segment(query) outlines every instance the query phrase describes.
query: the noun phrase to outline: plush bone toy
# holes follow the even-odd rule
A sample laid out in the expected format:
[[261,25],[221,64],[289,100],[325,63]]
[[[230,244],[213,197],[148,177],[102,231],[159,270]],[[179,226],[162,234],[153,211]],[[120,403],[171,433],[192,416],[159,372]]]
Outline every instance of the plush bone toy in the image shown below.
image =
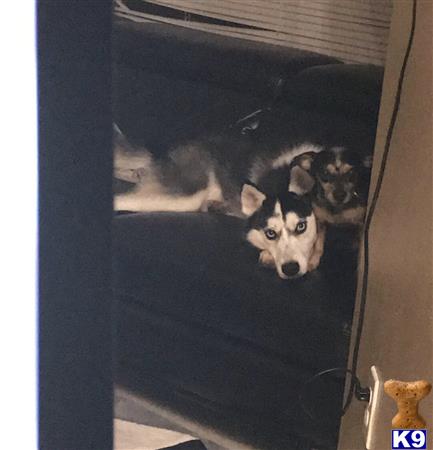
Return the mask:
[[426,421],[418,414],[418,403],[430,393],[432,386],[428,381],[405,382],[394,380],[389,380],[384,383],[384,390],[390,397],[396,401],[398,409],[398,413],[392,418],[392,427],[400,429],[422,429],[426,428]]

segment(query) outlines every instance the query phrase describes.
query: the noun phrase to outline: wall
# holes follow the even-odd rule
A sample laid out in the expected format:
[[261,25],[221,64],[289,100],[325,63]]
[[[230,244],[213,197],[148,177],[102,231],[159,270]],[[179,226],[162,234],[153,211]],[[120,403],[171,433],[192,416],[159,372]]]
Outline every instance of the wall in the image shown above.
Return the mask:
[[[418,4],[417,23],[413,47],[407,70],[399,112],[382,190],[370,234],[370,269],[366,316],[359,361],[359,374],[364,385],[368,379],[370,366],[374,364],[381,369],[386,379],[393,378],[405,380],[425,379],[433,381],[432,336],[433,325],[432,306],[432,66],[432,11],[433,3],[429,0],[420,0]],[[380,115],[373,174],[375,180],[382,155],[399,73],[409,34],[412,2],[408,0],[395,0],[384,86],[383,102]],[[365,448],[362,432],[362,424],[365,404],[354,401],[342,422],[339,450],[360,450]],[[381,450],[390,449],[390,421],[395,412],[394,403],[386,397],[381,413],[381,427],[378,431],[375,449]],[[421,403],[421,412],[430,425],[430,443],[433,435],[433,393]]]

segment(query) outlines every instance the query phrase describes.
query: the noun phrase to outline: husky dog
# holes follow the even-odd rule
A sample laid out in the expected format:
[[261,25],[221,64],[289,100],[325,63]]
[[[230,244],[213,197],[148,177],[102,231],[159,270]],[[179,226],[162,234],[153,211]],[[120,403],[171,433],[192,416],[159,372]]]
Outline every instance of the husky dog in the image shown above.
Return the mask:
[[140,212],[159,211],[189,212],[196,211],[216,211],[247,218],[248,228],[246,239],[260,251],[259,261],[264,265],[274,267],[281,278],[285,279],[298,277],[318,267],[323,251],[323,234],[318,227],[308,192],[311,188],[311,176],[304,170],[292,172],[294,159],[307,152],[311,154],[320,152],[322,148],[309,144],[303,144],[277,152],[273,155],[261,156],[251,143],[241,139],[216,137],[178,147],[161,160],[154,159],[148,151],[133,151],[122,136],[115,146],[115,177],[134,183],[136,187],[130,192],[114,196],[114,209]]

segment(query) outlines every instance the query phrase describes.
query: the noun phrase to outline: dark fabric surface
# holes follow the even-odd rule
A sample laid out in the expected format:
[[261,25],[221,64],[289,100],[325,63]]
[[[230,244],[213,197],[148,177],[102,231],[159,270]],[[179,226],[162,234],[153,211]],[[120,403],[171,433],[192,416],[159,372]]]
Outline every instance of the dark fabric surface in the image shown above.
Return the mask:
[[258,44],[160,24],[134,24],[124,20],[116,20],[114,39],[115,50],[114,78],[114,120],[135,144],[146,146],[155,153],[160,154],[177,145],[190,139],[215,133],[234,125],[238,120],[258,110],[271,107],[271,111],[261,115],[263,126],[258,132],[266,135],[265,146],[275,137],[287,141],[287,137],[311,140],[324,135],[324,131],[338,143],[365,143],[365,129],[368,129],[368,147],[373,145],[383,77],[383,69],[372,65],[346,65],[308,52]]
[[[116,66],[116,86],[114,94],[115,120],[127,136],[136,144],[145,146],[155,154],[163,154],[173,147],[192,139],[236,130],[240,133],[252,121],[246,120],[235,126],[238,120],[259,109],[264,110],[256,116],[259,120],[259,127],[251,133],[252,138],[263,147],[263,153],[276,146],[286,146],[306,141],[324,145],[345,145],[363,154],[372,153],[376,129],[376,120],[381,90],[355,84],[345,92],[347,99],[336,93],[339,89],[335,82],[329,81],[326,71],[322,83],[321,95],[315,88],[315,81],[301,76],[296,77],[298,89],[306,94],[302,97],[293,95],[291,103],[286,99],[276,102],[270,110],[263,109],[264,102],[256,97],[199,83],[184,81],[121,66]],[[366,85],[380,85],[382,77],[367,72],[375,81]],[[369,95],[361,94],[364,89],[369,91]]]
[[159,154],[178,143],[205,133],[209,135],[231,125],[241,118],[260,108],[274,103],[282,91],[284,84],[300,71],[316,65],[338,63],[336,59],[310,52],[231,38],[164,24],[149,23],[141,24],[115,17],[113,37],[114,75],[114,119],[125,133],[138,144],[146,146]]
[[298,108],[312,110],[326,114],[334,112],[347,116],[351,119],[362,120],[374,128],[376,123],[379,110],[383,78],[383,68],[372,65],[331,64],[313,67],[303,70],[291,78],[290,82],[285,84],[282,92],[281,99]]
[[117,61],[155,73],[164,73],[172,77],[209,83],[240,91],[247,91],[256,95],[268,97],[275,95],[279,91],[280,80],[287,80],[300,71],[308,67],[339,62],[334,58],[307,51],[228,37],[170,25],[154,23],[137,23],[121,18],[114,18],[114,56]]
[[159,74],[121,64],[116,64],[114,70],[115,81],[113,94],[114,112],[114,120],[133,143],[147,147],[154,153],[161,154],[180,143],[203,134],[212,134],[228,127],[239,119],[262,107],[264,101],[253,94],[240,92],[215,85],[210,85],[203,82],[185,80],[177,78],[169,78],[164,72]]
[[[118,306],[118,363],[116,373],[116,382],[146,396],[152,395],[145,386],[149,379],[202,401],[221,411],[237,411],[237,421],[252,417],[268,417],[263,429],[264,437],[273,434],[266,430],[273,423],[285,423],[289,434],[295,430],[302,435],[314,438],[323,443],[335,436],[335,421],[331,433],[326,427],[318,428],[299,414],[298,394],[300,385],[316,372],[327,368],[345,365],[348,342],[347,328],[351,317],[354,285],[354,255],[343,251],[324,262],[322,269],[299,280],[287,281],[279,279],[275,272],[258,267],[256,251],[243,241],[243,223],[240,219],[208,214],[155,214],[123,215],[116,218],[114,223],[115,289]],[[320,405],[329,414],[336,411],[341,400],[341,383],[329,392],[330,406]],[[217,421],[222,430],[231,427],[223,418]],[[243,440],[251,438],[239,431]],[[195,414],[187,408],[186,414]]]
[[[353,291],[353,276],[349,275],[354,266],[345,264],[344,270],[334,270],[327,266],[300,279],[291,281],[281,280],[273,270],[266,270],[257,265],[257,251],[242,239],[243,224],[241,220],[220,215],[202,214],[155,214],[120,216],[115,221],[115,249],[119,264],[116,268],[116,288],[136,302],[192,325],[198,324],[265,348],[312,367],[335,364],[325,353],[312,354],[306,350],[322,345],[325,332],[332,341],[338,343],[344,321],[350,319],[351,308],[343,299]],[[309,326],[312,322],[318,327],[316,335],[309,332]]]

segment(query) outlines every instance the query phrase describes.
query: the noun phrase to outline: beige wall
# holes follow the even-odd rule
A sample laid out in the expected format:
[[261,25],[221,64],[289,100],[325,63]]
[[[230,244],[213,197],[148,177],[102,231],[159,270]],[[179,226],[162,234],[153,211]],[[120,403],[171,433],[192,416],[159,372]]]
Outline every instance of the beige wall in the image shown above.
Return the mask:
[[[382,370],[385,379],[393,378],[405,380],[427,379],[433,381],[433,367],[432,348],[433,344],[432,285],[433,272],[432,257],[432,150],[432,16],[433,2],[429,0],[419,0],[415,38],[404,84],[400,108],[383,185],[370,233],[370,269],[366,316],[359,361],[359,374],[364,385],[368,383],[370,366],[374,364]],[[412,2],[408,0],[395,0],[384,86],[384,94],[380,117],[376,148],[374,178],[381,159],[398,77],[409,34]],[[365,448],[362,425],[365,404],[354,401],[342,422],[339,450],[360,450]],[[390,421],[395,412],[393,402],[386,397],[381,413],[381,427],[378,433],[375,449],[382,450],[390,449]],[[421,403],[421,412],[430,424],[429,448],[433,448],[433,393]]]

